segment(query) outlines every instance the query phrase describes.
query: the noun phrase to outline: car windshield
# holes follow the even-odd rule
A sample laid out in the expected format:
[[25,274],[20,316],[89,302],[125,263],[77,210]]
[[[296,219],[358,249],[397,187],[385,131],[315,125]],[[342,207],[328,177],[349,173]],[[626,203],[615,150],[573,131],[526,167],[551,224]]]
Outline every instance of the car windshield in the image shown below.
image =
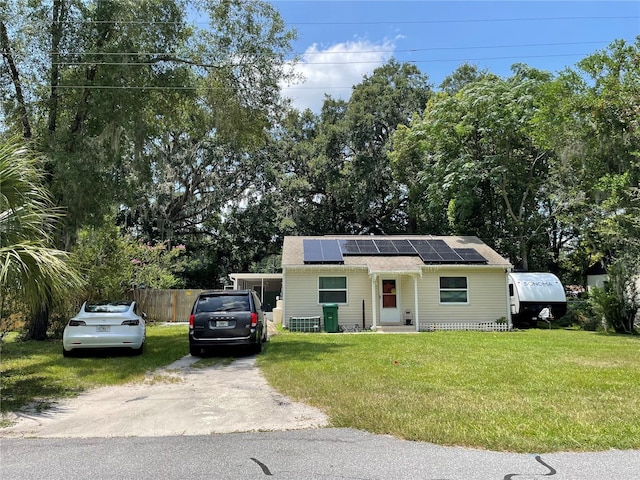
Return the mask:
[[128,311],[130,306],[130,302],[111,302],[109,303],[87,304],[85,307],[85,312],[100,313],[122,313]]
[[244,295],[224,295],[222,296],[215,296],[201,297],[196,308],[196,313],[207,312],[245,311],[249,310],[249,305],[248,296]]

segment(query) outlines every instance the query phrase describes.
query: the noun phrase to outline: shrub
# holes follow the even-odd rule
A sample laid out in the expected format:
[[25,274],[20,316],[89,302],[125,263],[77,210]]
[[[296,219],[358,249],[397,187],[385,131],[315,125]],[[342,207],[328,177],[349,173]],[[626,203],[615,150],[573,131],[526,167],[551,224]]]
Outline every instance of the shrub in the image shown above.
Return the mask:
[[636,259],[631,256],[624,256],[612,262],[608,269],[609,281],[604,288],[594,288],[591,293],[590,304],[597,318],[601,318],[607,328],[612,328],[615,332],[629,334],[637,333],[634,324],[640,308],[640,290],[638,286],[639,273]]
[[588,301],[573,301],[568,303],[567,314],[562,318],[566,320],[568,325],[576,326],[585,331],[596,331],[602,328],[602,320],[595,315],[594,314]]

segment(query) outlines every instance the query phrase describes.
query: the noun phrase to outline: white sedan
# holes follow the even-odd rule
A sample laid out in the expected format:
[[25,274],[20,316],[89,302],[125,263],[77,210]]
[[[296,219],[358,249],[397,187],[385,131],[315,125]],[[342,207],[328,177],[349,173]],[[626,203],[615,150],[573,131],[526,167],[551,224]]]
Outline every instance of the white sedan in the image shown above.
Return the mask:
[[77,315],[72,318],[65,327],[63,334],[63,356],[71,356],[75,350],[86,349],[109,348],[128,348],[135,354],[141,354],[143,350],[146,334],[145,314],[138,315],[137,311],[136,302],[109,302],[89,303],[85,302]]

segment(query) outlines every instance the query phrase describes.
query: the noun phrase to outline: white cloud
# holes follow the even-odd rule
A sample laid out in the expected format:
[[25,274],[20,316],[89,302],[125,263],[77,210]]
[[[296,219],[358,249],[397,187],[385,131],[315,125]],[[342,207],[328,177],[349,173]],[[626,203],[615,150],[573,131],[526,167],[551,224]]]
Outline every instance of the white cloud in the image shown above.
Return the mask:
[[353,86],[360,83],[365,75],[371,74],[375,68],[383,64],[392,56],[395,45],[388,41],[378,43],[362,40],[358,40],[336,44],[323,48],[314,43],[305,51],[300,60],[293,68],[296,74],[303,78],[298,84],[283,86],[283,94],[291,99],[294,107],[300,110],[309,108],[316,113],[320,112],[325,93],[333,98],[348,99]]

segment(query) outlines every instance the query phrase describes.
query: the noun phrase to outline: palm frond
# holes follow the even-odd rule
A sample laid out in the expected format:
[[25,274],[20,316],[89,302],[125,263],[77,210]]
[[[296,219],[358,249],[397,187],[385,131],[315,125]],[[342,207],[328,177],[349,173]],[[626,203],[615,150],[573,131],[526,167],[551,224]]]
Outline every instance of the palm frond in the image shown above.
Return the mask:
[[68,253],[51,247],[51,235],[55,222],[61,217],[61,212],[53,207],[50,194],[43,185],[45,177],[40,167],[42,163],[41,159],[25,145],[15,139],[0,145],[0,289],[4,292],[13,293],[31,305],[37,305],[39,302],[67,294],[70,289],[78,288],[83,281],[68,263]]

